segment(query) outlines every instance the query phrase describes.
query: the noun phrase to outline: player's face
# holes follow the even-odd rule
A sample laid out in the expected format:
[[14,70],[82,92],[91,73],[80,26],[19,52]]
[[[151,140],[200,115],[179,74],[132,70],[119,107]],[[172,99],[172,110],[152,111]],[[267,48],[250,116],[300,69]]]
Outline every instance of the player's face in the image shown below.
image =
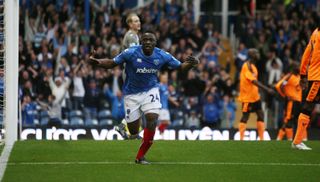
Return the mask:
[[254,55],[255,62],[256,61],[260,59],[260,56],[259,52],[255,52]]
[[130,28],[134,30],[135,31],[139,31],[141,28],[141,24],[140,20],[138,16],[133,16],[131,19]]
[[152,55],[154,47],[155,47],[156,43],[156,38],[154,34],[150,33],[144,33],[142,36],[141,41],[142,47],[144,54],[149,55],[147,56]]
[[254,49],[249,49],[248,54],[250,58],[253,63],[257,62],[260,58],[260,54],[259,54],[258,50]]

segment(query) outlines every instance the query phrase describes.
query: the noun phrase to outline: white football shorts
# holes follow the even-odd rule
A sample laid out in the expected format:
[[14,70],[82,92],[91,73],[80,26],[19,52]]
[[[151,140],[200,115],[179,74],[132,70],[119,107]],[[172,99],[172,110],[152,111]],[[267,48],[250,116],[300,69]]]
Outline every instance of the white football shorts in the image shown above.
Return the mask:
[[160,109],[159,116],[159,118],[158,118],[160,122],[166,120],[166,121],[170,121],[170,114],[168,109]]
[[159,88],[155,87],[157,88],[153,88],[148,91],[135,94],[127,95],[124,98],[125,116],[125,120],[129,123],[135,121],[141,117],[142,113],[146,114],[147,113],[154,113],[159,114],[159,111],[162,105],[161,106],[160,99]]

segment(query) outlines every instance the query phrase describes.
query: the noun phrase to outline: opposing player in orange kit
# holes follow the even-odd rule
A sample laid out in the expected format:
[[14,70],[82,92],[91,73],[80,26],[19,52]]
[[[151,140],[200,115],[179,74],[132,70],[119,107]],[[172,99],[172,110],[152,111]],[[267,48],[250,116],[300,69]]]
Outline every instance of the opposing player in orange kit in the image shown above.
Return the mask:
[[271,93],[275,92],[270,88],[264,85],[258,81],[258,71],[255,65],[260,58],[258,50],[252,48],[248,50],[248,59],[243,65],[240,74],[240,91],[238,99],[242,104],[242,116],[239,124],[240,140],[244,140],[244,135],[246,128],[247,122],[249,118],[251,112],[255,112],[257,115],[257,128],[259,139],[261,140],[265,139],[263,138],[265,127],[263,117],[264,119],[264,114],[261,105],[260,97],[259,92],[259,87]]
[[302,141],[304,136],[304,132],[308,126],[310,121],[310,117],[316,103],[319,103],[320,99],[320,95],[319,91],[320,85],[320,24],[313,32],[311,36],[308,44],[306,48],[302,57],[300,68],[300,75],[301,77],[300,84],[303,90],[305,91],[303,95],[302,102],[301,111],[299,115],[298,120],[297,130],[292,144],[292,148],[302,150],[312,150],[311,148],[305,145]]
[[296,120],[298,117],[300,112],[300,108],[302,97],[302,90],[300,85],[299,64],[295,62],[293,62],[290,67],[291,67],[291,72],[285,75],[275,86],[275,87],[277,91],[285,100],[285,106],[286,104],[285,110],[283,124],[281,128],[280,128],[277,136],[277,140],[282,140],[285,134],[288,141],[293,139],[293,125]]

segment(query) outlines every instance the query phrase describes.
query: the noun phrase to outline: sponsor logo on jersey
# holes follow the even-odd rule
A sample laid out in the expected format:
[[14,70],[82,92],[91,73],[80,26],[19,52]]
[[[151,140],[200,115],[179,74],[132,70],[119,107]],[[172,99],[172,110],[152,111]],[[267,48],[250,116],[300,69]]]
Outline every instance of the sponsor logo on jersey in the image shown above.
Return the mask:
[[159,65],[159,61],[160,63],[159,59],[155,59],[154,62],[155,65]]
[[144,67],[145,68],[138,68],[136,71],[136,73],[156,73],[159,71],[156,69],[151,69],[153,68],[148,69]]

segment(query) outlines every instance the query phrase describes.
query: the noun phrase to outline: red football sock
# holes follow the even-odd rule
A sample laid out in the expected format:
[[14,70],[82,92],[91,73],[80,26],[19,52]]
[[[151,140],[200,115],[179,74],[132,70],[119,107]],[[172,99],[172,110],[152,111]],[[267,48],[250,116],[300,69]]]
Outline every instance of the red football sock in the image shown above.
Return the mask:
[[160,133],[162,134],[167,127],[168,127],[168,123],[161,123],[158,128]]
[[144,136],[142,142],[142,143],[137,154],[136,159],[140,159],[140,158],[144,157],[144,156],[147,152],[153,143],[153,139],[155,132],[156,131],[152,131],[146,128],[144,130]]

